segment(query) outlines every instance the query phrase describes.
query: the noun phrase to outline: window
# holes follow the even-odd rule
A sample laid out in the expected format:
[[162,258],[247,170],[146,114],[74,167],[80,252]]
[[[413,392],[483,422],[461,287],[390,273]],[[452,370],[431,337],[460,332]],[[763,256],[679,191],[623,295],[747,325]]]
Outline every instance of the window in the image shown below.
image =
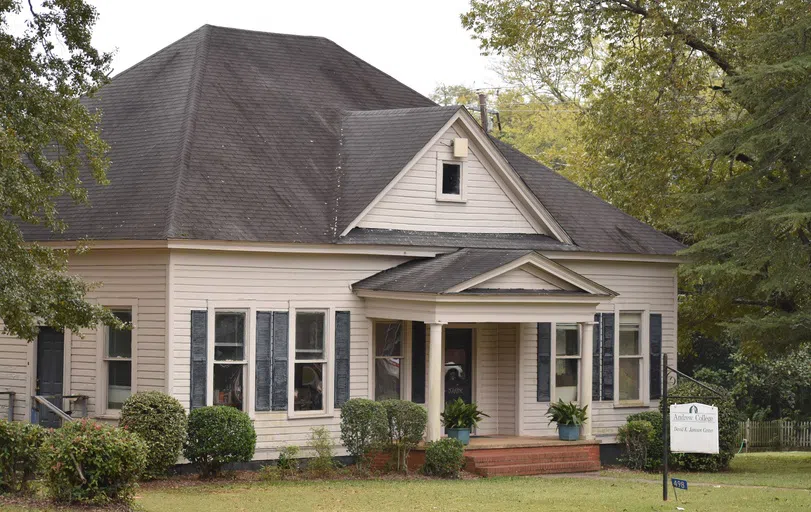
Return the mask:
[[555,383],[556,398],[566,401],[576,402],[578,398],[580,351],[579,329],[577,324],[556,324],[555,349],[556,368]]
[[325,345],[326,312],[297,311],[295,325],[294,382],[294,411],[324,411],[324,387],[327,362],[327,353]]
[[[132,360],[132,330],[121,330],[106,326],[105,333],[103,359],[106,370],[107,384],[106,395],[107,409],[120,410],[124,402],[132,393],[132,377],[133,373]],[[132,310],[113,310],[113,314],[120,320],[128,323],[132,322]]]
[[403,354],[403,338],[404,326],[402,322],[376,322],[374,326],[375,350],[374,364],[375,368],[375,400],[401,399],[402,372],[404,359]]
[[641,314],[620,313],[618,360],[619,373],[618,384],[619,388],[618,395],[620,401],[641,401],[641,379],[643,364],[643,356],[640,332]]
[[246,379],[245,373],[247,368],[245,334],[246,314],[242,312],[218,311],[215,314],[213,380],[213,404],[234,407],[240,409],[244,409],[244,383]]
[[458,196],[461,195],[461,164],[449,163],[442,163],[442,195],[454,195]]

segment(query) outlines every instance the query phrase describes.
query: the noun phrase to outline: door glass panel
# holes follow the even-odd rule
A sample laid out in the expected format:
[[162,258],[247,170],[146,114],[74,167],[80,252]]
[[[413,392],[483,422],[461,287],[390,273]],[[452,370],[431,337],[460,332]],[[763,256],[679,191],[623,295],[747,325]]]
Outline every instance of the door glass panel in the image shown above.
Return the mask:
[[472,329],[446,329],[445,336],[445,363],[444,367],[445,403],[461,398],[467,403],[472,403]]

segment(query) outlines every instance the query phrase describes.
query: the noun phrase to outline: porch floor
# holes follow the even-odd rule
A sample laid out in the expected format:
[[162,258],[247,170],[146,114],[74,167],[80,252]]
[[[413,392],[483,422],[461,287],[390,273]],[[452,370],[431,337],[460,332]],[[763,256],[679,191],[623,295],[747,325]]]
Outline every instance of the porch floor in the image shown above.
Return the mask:
[[[594,440],[562,441],[556,436],[520,436],[498,435],[484,435],[482,436],[471,436],[469,445],[466,447],[466,451],[479,450],[521,448],[558,447],[570,447],[588,445],[600,445],[600,440]],[[425,443],[424,442],[414,449],[420,451],[425,449]]]

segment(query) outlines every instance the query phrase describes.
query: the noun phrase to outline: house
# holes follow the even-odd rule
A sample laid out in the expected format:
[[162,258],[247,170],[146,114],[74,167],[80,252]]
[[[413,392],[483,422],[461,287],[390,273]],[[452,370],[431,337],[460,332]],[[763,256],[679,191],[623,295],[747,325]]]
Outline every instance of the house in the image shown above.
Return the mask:
[[[62,333],[43,326],[36,343],[0,336],[0,392],[13,392],[13,418],[57,425],[59,419],[35,398],[48,397],[64,410],[114,421],[125,398],[138,390],[160,390],[175,396],[188,408],[222,403],[245,410],[256,423],[258,459],[275,458],[280,446],[308,443],[312,426],[324,426],[338,435],[341,403],[352,397],[399,398],[425,404],[429,415],[428,440],[440,438],[439,414],[445,402],[458,397],[476,402],[488,415],[477,434],[520,437],[555,435],[544,414],[551,400],[573,400],[590,407],[584,437],[611,442],[628,414],[655,408],[661,392],[661,354],[676,358],[678,242],[625,214],[483,131],[464,107],[441,107],[326,39],[204,26],[115,77],[89,104],[103,111],[102,134],[110,145],[110,186],[89,185],[91,206],[60,205],[68,230],[57,234],[26,226],[27,239],[70,249],[78,239],[92,238],[91,252],[71,256],[70,271],[101,285],[90,296],[135,325],[131,332],[100,328]],[[0,414],[9,412],[3,399]]]

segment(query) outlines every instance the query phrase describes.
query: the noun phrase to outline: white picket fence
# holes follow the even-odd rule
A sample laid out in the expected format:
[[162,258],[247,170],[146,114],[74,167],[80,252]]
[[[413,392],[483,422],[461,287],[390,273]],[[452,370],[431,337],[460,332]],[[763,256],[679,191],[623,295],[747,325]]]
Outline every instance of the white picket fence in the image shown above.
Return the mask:
[[739,422],[739,444],[743,439],[747,440],[746,449],[811,449],[811,421],[797,422],[785,420],[763,421],[762,422],[748,420]]

